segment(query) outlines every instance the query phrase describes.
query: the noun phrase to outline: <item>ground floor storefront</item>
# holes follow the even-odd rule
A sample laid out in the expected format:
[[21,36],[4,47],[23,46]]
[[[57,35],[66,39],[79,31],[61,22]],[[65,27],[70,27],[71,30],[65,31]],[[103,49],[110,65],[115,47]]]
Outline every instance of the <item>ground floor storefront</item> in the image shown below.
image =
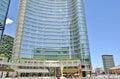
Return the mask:
[[81,63],[80,60],[19,60],[16,62],[12,62],[14,63],[9,62],[5,63],[7,62],[2,62],[2,65],[10,65],[11,67],[14,71],[15,72],[7,72],[9,77],[44,77],[42,76],[51,77],[57,77],[59,75],[62,77],[70,78],[73,77],[80,77],[85,76],[89,73],[90,75],[89,71],[90,72],[92,71],[88,69],[90,68],[87,69],[87,68],[82,69]]
[[109,69],[109,74],[115,74],[120,75],[120,66],[117,66]]

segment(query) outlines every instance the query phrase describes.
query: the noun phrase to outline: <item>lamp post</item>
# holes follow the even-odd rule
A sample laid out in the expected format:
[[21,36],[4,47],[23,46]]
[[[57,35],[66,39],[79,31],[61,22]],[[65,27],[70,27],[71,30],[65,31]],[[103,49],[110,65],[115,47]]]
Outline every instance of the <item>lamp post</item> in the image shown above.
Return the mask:
[[1,22],[0,23],[0,41],[2,37],[2,34],[3,26]]
[[83,54],[84,50],[83,49],[83,44],[81,44],[80,48],[81,48],[80,52],[82,53],[80,53],[81,59],[81,64],[83,64],[84,60],[83,56],[84,52]]

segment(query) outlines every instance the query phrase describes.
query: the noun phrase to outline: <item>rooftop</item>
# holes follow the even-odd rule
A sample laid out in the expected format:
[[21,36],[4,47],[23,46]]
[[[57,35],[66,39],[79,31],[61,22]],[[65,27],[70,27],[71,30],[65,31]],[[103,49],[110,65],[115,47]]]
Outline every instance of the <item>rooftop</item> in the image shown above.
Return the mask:
[[116,66],[109,69],[116,69],[120,68],[120,65]]

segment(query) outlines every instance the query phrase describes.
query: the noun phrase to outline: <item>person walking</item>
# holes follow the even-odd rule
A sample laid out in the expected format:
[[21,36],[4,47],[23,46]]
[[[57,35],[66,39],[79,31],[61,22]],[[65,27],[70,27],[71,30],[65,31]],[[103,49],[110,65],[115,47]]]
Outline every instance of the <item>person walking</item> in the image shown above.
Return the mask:
[[57,79],[60,79],[60,74],[58,74],[57,77]]

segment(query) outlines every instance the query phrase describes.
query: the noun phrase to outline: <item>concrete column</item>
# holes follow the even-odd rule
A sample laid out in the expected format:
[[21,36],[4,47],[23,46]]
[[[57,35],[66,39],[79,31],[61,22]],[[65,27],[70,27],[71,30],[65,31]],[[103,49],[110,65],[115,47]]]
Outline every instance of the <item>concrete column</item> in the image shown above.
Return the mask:
[[61,77],[63,77],[63,66],[60,67],[61,73]]

